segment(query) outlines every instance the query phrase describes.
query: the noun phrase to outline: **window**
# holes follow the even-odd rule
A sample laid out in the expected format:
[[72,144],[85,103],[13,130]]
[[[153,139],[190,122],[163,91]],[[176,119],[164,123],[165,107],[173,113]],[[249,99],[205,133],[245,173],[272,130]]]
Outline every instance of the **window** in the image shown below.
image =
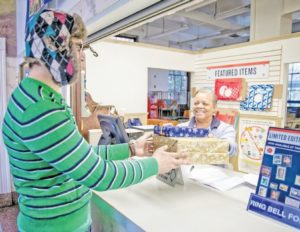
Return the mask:
[[300,63],[289,64],[288,84],[288,97],[287,106],[290,107],[300,107]]
[[168,80],[168,92],[174,96],[170,96],[170,98],[177,100],[178,104],[187,104],[187,97],[188,79],[187,72],[170,70],[172,71],[169,71]]

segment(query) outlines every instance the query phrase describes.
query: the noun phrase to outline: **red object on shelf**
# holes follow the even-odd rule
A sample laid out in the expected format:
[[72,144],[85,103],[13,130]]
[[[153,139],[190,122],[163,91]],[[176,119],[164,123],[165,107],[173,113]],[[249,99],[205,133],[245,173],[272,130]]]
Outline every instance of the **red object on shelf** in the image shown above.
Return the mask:
[[151,104],[149,96],[147,99],[147,111],[148,115],[147,113],[147,118],[150,118],[150,114]]
[[235,128],[237,127],[238,113],[238,111],[229,109],[217,109],[215,117],[221,121],[222,121],[231,125]]
[[215,93],[217,97],[218,100],[240,100],[243,86],[243,78],[228,78],[226,79],[216,79],[215,82]]
[[158,101],[157,99],[157,104],[158,108],[167,108],[167,105],[165,101],[161,99],[159,99]]
[[216,118],[220,120],[221,121],[222,121],[231,125],[234,125],[235,117],[234,115],[224,114],[220,114],[218,111],[216,114]]
[[152,104],[150,105],[149,118],[158,118],[158,108],[156,104]]

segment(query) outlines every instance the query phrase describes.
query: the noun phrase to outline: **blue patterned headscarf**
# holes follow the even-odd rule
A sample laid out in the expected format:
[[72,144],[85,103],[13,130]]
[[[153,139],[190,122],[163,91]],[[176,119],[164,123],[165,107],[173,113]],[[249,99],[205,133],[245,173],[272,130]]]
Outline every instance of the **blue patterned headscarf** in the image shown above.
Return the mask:
[[74,74],[74,64],[70,55],[71,54],[69,41],[71,36],[75,20],[73,16],[63,12],[49,9],[44,9],[34,15],[28,23],[26,29],[26,36],[25,40],[26,46],[26,56],[29,57],[35,58],[43,62],[49,70],[55,82],[59,85],[66,85],[70,83]]

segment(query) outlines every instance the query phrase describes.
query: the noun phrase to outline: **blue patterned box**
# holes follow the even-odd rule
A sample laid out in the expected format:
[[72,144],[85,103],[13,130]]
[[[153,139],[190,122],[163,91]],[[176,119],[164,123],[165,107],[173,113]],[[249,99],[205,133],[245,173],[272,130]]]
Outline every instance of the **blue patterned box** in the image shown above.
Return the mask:
[[272,99],[274,87],[275,86],[271,84],[267,84],[265,85],[253,85],[249,87],[249,91],[248,95],[245,100],[240,102],[240,109],[243,110],[262,111],[271,108]]
[[165,126],[161,127],[159,126],[155,126],[154,129],[154,133],[158,135],[162,135],[168,137],[207,137],[209,133],[208,129],[198,128],[183,127],[169,126]]

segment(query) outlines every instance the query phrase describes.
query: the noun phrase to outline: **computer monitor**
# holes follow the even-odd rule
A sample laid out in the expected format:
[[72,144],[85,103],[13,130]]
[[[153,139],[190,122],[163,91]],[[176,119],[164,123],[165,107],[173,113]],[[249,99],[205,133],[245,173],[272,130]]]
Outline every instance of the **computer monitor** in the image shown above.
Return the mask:
[[98,143],[100,145],[118,144],[123,143],[128,143],[129,139],[124,126],[122,122],[119,117],[108,115],[100,114],[99,113],[98,118],[102,132],[102,134]]
[[132,119],[128,119],[127,124],[128,128],[130,128],[134,126],[142,126],[141,120],[138,118],[134,118]]

